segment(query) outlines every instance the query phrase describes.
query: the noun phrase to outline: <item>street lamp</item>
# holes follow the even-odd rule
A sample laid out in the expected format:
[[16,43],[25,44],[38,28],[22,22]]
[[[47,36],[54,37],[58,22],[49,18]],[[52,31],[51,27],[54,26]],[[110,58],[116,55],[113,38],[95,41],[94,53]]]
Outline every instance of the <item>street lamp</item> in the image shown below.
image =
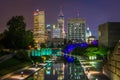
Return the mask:
[[36,72],[35,75],[35,80],[39,79],[38,78],[38,72]]
[[21,73],[21,77],[23,77],[23,72],[24,74],[23,70]]
[[38,62],[35,63],[35,68],[39,67],[38,66]]
[[35,67],[36,68],[39,66],[36,64]]

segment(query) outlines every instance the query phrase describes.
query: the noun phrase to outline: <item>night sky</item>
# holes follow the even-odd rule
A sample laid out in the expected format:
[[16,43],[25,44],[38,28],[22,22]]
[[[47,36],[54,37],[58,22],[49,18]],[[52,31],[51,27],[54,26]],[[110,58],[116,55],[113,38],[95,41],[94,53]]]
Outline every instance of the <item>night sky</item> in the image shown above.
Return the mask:
[[56,24],[58,15],[59,13],[60,7],[62,4],[63,10],[63,12],[65,17],[65,21],[69,18],[77,17],[77,13],[79,12],[80,18],[86,18],[87,26],[90,27],[90,31],[91,30],[93,35],[97,37],[98,35],[98,25],[109,21],[115,21],[120,22],[120,0],[0,0],[0,32],[3,32],[6,28],[7,27],[6,24],[9,19],[13,16],[17,16],[21,15],[25,17],[25,21],[27,25],[27,29],[33,29],[33,13],[36,9],[43,10],[45,11],[46,15],[46,24]]

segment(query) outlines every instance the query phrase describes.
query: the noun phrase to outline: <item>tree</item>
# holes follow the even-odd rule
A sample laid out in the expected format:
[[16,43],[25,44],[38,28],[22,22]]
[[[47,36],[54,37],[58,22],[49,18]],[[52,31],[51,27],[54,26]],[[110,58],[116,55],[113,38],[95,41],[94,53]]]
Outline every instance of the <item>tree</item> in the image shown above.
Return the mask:
[[76,47],[72,52],[72,54],[76,55],[80,55],[83,56],[86,50],[86,48],[80,47]]
[[100,46],[99,48],[99,52],[100,54],[99,55],[104,59],[106,59],[107,58],[108,48],[104,46]]
[[88,47],[86,50],[86,51],[85,55],[88,56],[96,56],[97,52],[98,52],[98,48],[96,47]]
[[26,24],[24,21],[24,17],[22,16],[13,16],[7,23],[7,30],[4,31],[5,37],[3,41],[5,42],[3,42],[6,47],[6,48],[13,49],[24,49],[28,47],[29,45],[33,44],[33,37],[32,32],[28,30],[28,31],[25,30]]
[[23,45],[24,43],[24,48],[28,48],[28,46],[30,46],[34,47],[34,44],[33,33],[31,30],[27,30],[25,33],[24,37],[24,41]]
[[3,40],[5,36],[3,33],[0,33],[0,49],[3,49],[4,48],[3,41]]
[[45,43],[41,43],[40,46],[42,48],[46,48],[46,47]]
[[[7,44],[11,43],[10,44],[9,48],[19,49],[20,47],[20,49],[24,47],[22,46],[25,44],[23,44],[25,32],[25,29],[26,25],[24,21],[24,17],[22,16],[14,16],[16,17],[12,17],[7,23],[7,25],[8,31],[7,29],[7,34],[6,34],[9,41],[11,41]],[[10,46],[11,46],[11,47],[10,48]]]
[[85,55],[88,56],[97,56],[97,58],[102,59],[100,58],[105,59],[107,55],[107,51],[108,51],[106,47],[102,46],[98,47],[88,47],[86,50],[86,51]]

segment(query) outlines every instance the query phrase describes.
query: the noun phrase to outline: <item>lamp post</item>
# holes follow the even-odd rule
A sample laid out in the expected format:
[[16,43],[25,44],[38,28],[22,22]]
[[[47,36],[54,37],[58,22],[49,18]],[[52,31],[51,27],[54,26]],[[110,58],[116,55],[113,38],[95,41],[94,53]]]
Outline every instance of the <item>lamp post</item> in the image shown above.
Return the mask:
[[38,72],[37,72],[33,75],[35,75],[34,79],[37,80],[38,80]]
[[35,66],[36,70],[38,66],[36,63]]
[[23,77],[23,72],[24,74],[23,70],[21,73],[21,77]]

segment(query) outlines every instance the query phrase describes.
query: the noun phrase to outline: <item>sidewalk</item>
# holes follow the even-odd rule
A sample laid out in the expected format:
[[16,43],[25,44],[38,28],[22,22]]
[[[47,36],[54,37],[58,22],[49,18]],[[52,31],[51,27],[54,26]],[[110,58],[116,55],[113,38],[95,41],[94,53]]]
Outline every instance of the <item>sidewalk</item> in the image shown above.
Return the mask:
[[[90,62],[86,60],[81,59],[80,62],[82,66],[84,69],[85,73],[89,80],[110,80],[107,76],[103,74],[102,70],[102,66],[101,65],[97,65],[97,66],[96,68],[94,63],[99,63],[96,61]],[[92,64],[93,64],[93,65],[92,66]]]
[[12,73],[10,73],[0,78],[0,80],[23,80],[27,78],[34,73],[39,70],[41,66],[37,66],[37,68],[35,65],[31,65],[33,66],[23,68],[23,69],[16,71]]

